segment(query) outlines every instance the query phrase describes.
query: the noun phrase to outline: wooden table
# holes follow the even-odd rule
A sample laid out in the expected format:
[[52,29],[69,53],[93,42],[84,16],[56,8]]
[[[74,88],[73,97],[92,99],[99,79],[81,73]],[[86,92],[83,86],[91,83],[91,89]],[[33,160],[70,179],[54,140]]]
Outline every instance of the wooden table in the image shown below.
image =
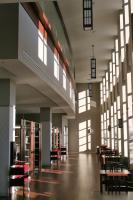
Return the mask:
[[120,170],[116,171],[104,170],[100,170],[100,191],[102,194],[103,190],[103,184],[105,184],[107,190],[108,185],[106,185],[106,181],[107,179],[105,178],[110,177],[127,177],[128,179],[128,176],[130,173],[131,172],[126,169],[123,169],[121,172]]

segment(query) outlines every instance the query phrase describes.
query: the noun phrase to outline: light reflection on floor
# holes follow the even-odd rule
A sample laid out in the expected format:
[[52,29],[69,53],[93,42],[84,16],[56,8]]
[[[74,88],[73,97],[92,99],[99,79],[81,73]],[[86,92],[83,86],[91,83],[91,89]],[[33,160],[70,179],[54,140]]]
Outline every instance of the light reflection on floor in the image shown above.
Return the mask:
[[70,171],[61,170],[51,169],[42,169],[41,172],[44,173],[58,174],[66,174],[64,173],[68,174],[72,174],[74,172]]
[[60,182],[55,180],[48,180],[34,179],[32,177],[31,182],[47,183],[52,184],[60,184]]
[[[25,197],[32,198],[38,198],[40,196],[48,197],[52,197],[53,195],[53,193],[49,192],[42,192],[42,193],[31,191],[29,192],[25,191],[24,193]],[[22,190],[18,190],[16,193],[17,196],[23,196],[23,191]]]

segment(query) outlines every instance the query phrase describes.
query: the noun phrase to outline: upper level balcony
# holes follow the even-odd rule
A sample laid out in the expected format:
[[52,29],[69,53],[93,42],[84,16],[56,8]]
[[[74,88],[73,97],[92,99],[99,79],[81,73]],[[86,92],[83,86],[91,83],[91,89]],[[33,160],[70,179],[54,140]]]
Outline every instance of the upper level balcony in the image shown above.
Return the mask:
[[[67,71],[67,67],[65,63],[61,62],[60,57],[56,48],[49,40],[48,34],[45,30],[39,19],[34,21],[29,15],[21,4],[0,4],[0,22],[1,26],[0,37],[0,78],[11,78],[16,82],[17,86],[17,105],[18,109],[26,106],[32,109],[49,106],[68,114],[68,115],[73,116],[75,112],[75,95],[73,83],[70,76]],[[51,44],[53,45],[51,49]],[[22,98],[22,94],[24,95]]]

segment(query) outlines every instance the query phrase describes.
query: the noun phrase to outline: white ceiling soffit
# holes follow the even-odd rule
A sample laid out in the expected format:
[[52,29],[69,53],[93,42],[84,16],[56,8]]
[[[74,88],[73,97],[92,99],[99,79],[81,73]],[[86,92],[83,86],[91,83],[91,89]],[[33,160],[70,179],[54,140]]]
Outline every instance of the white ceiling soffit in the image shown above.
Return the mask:
[[[91,82],[97,82],[101,81],[102,76],[104,76],[106,69],[107,71],[108,62],[111,58],[111,51],[114,47],[114,39],[118,33],[118,16],[119,11],[122,7],[122,0],[94,0],[93,9],[93,18],[94,27],[93,31],[83,31],[83,17],[82,4],[83,0],[57,0],[58,4],[63,17],[64,22],[66,27],[71,44],[72,48],[75,65],[76,77],[76,82],[82,83]],[[94,56],[96,57],[97,67],[97,79],[90,79],[90,59],[92,56],[92,47],[93,43],[95,45],[94,50]]]
[[57,106],[57,104],[56,104],[46,96],[41,93],[37,90],[31,86],[27,84],[21,84],[16,85],[16,98],[17,106],[22,105],[29,105],[29,104],[33,106],[31,107],[50,107]]

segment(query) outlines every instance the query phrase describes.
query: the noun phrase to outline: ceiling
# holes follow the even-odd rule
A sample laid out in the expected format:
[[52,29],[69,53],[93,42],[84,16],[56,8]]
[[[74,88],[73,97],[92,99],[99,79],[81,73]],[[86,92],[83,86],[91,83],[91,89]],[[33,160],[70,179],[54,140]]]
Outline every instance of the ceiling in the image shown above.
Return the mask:
[[25,2],[34,2],[38,0],[0,0],[0,3],[12,3]]
[[[97,82],[101,81],[102,77],[103,77],[108,66],[108,62],[111,58],[111,51],[114,47],[114,39],[117,35],[118,27],[118,21],[119,11],[122,7],[122,0],[94,0],[93,7],[93,21],[94,27],[92,31],[83,31],[83,21],[82,0],[57,0],[66,27],[72,48],[73,53],[73,57],[75,64],[76,82],[80,83]],[[97,67],[96,69],[97,71],[96,79],[91,79],[90,72],[91,74],[90,67],[90,59],[92,56],[92,45],[94,45],[94,56],[96,57]]]
[[71,108],[68,104],[66,100],[64,99],[52,88],[43,80],[35,73],[18,60],[16,59],[3,59],[5,60],[0,60],[0,79],[5,79],[9,78],[10,79],[16,83],[16,107],[17,113],[39,113],[41,107],[48,107],[52,108],[52,112],[55,113],[67,113],[71,118],[74,114],[74,113]]

